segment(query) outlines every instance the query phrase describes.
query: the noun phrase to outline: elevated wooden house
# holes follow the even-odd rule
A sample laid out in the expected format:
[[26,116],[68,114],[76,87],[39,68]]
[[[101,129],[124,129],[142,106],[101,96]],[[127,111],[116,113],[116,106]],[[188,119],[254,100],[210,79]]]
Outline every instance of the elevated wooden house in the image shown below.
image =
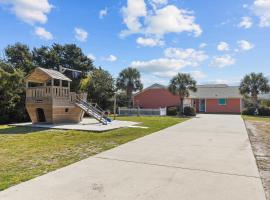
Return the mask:
[[47,122],[48,123],[77,123],[81,121],[84,114],[85,110],[78,106],[78,100],[86,100],[86,94],[78,94],[70,91],[70,83],[72,80],[67,77],[63,74],[58,71],[47,69],[42,68],[38,67],[32,73],[27,76],[25,80],[26,84],[26,108],[29,115],[33,123]]

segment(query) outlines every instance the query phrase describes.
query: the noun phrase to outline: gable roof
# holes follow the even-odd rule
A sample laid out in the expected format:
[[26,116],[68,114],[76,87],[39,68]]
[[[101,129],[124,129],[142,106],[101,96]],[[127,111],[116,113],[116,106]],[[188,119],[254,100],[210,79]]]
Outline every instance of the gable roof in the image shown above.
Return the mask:
[[31,82],[35,82],[42,83],[46,82],[50,79],[58,79],[60,80],[71,81],[69,82],[73,81],[66,76],[58,71],[50,69],[40,68],[42,67],[36,67],[33,72],[27,76],[25,80]]
[[242,98],[242,96],[239,91],[239,87],[237,86],[229,86],[225,84],[214,84],[210,85],[198,85],[197,88],[197,92],[194,92],[190,91],[190,97],[193,98],[214,98],[212,99],[221,98]]
[[151,89],[162,89],[166,88],[166,86],[156,83],[154,83],[154,84],[144,89],[144,90]]
[[167,87],[163,85],[156,83],[155,83],[150,86],[140,91],[133,94],[133,96],[139,95],[140,94],[148,90],[153,89],[167,89]]

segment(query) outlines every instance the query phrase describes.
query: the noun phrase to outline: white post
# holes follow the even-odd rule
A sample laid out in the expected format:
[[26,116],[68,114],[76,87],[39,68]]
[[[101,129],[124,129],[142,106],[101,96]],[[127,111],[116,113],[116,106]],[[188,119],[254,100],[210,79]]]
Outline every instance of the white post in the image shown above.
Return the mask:
[[116,93],[114,96],[114,121],[116,118]]
[[60,81],[59,85],[60,89],[59,87],[59,96],[63,96],[63,91],[62,84],[62,80],[60,78],[59,83]]

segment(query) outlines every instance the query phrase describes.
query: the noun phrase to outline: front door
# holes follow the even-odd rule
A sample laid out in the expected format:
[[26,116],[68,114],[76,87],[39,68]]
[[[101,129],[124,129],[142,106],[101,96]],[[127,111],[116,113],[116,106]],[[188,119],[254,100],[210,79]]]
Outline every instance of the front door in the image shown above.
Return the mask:
[[199,102],[199,112],[205,112],[205,99],[200,99]]
[[37,117],[37,121],[40,122],[46,122],[45,113],[44,115],[44,110],[41,108],[37,108],[36,111]]

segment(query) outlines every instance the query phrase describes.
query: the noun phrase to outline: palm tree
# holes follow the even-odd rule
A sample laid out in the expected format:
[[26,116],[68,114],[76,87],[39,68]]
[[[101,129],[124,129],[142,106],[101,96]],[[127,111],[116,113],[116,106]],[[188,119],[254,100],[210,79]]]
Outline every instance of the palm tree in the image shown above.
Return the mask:
[[258,106],[258,95],[266,93],[270,91],[270,88],[268,79],[261,73],[255,74],[257,73],[253,73],[246,75],[241,81],[239,89],[241,94],[245,96],[250,97],[254,106],[257,108]]
[[169,88],[168,88],[170,92],[176,95],[179,95],[180,103],[180,113],[178,114],[182,114],[183,112],[183,104],[184,98],[189,97],[189,91],[191,91],[196,92],[197,90],[196,86],[196,82],[190,75],[190,74],[179,73],[171,79],[170,83]]
[[141,76],[139,71],[137,69],[129,67],[121,71],[117,79],[116,83],[117,89],[126,91],[126,94],[130,103],[131,100],[132,98],[132,92],[140,90],[142,90],[143,86],[140,79]]

